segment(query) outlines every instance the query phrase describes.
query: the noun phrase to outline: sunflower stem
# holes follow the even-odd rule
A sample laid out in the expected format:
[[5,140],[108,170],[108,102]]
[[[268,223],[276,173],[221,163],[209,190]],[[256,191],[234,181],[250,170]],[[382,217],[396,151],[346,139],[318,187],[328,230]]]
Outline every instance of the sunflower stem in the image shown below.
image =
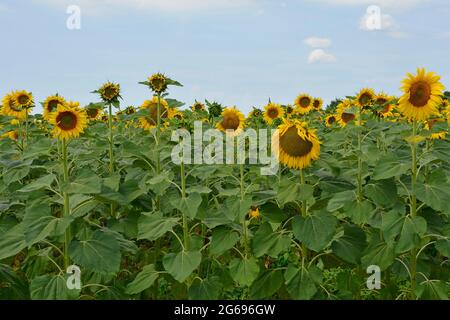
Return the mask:
[[28,118],[29,120],[28,115],[28,110],[26,110],[25,121],[25,132],[24,141],[23,150],[25,149],[28,142]]
[[[62,153],[63,175],[63,181],[66,186],[69,182],[68,158],[67,153],[67,144],[66,140],[62,140]],[[70,226],[65,230],[64,245],[64,261],[65,269],[69,268],[70,263],[69,252],[69,246],[71,239],[71,232]],[[69,196],[66,190],[63,192],[64,204],[64,217],[66,218],[70,216],[70,205]]]
[[[307,202],[305,199],[301,204],[301,214],[303,218],[306,218],[307,216]],[[301,187],[302,189],[305,184],[305,176],[304,169],[300,169],[300,180]],[[308,261],[308,255],[309,253],[307,248],[303,242],[302,245],[302,253],[305,259],[305,261]]]
[[[189,238],[189,234],[188,223],[187,218],[185,212],[182,212],[183,227],[183,231],[184,249],[189,252],[190,245]],[[186,180],[184,162],[181,162],[180,168],[181,182],[182,201],[186,201]]]
[[[362,156],[361,158],[362,152],[362,139],[361,128],[362,127],[358,128],[358,153],[357,157],[358,161],[358,174],[357,178],[358,188],[358,200],[362,202],[363,196],[362,176]],[[358,121],[361,121],[361,109],[359,112],[359,116],[360,120]]]
[[[110,174],[114,173],[114,163],[113,144],[114,144],[113,137],[112,113],[112,105],[110,102],[108,105],[108,115],[109,135],[109,160],[110,160],[109,164],[109,168]],[[110,206],[110,212],[112,217],[115,217],[115,207],[113,203],[111,203]]]
[[[243,234],[243,240],[245,256],[247,258],[249,253],[248,240],[248,228],[247,223],[246,216],[244,216],[242,224]],[[244,164],[240,164],[240,184],[241,204],[244,200],[245,194],[245,190],[244,169]]]
[[[417,213],[416,183],[417,179],[417,144],[413,142],[411,145],[412,160],[412,164],[411,171],[412,169],[411,186],[411,196],[410,211],[411,219],[415,217]],[[417,281],[417,252],[416,248],[412,248],[410,256],[410,260],[411,286],[411,297],[414,301],[416,298],[416,293],[415,293]],[[414,118],[413,123],[413,137],[415,137],[417,132],[417,122]]]

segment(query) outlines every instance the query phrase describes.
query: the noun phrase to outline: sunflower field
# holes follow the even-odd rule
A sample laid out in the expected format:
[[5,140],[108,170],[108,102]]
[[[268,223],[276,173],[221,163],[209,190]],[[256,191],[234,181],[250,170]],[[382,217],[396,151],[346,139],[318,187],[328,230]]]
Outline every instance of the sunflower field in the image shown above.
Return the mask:
[[[402,96],[396,97],[366,88],[351,96],[336,100],[325,107],[321,99],[302,93],[290,104],[269,103],[260,109],[254,108],[247,117],[235,107],[226,107],[217,102],[197,102],[187,106],[170,96],[170,88],[181,84],[158,72],[139,84],[150,96],[139,107],[123,106],[120,85],[108,82],[92,93],[97,101],[85,106],[56,94],[42,102],[43,115],[32,113],[36,103],[31,93],[25,90],[13,91],[2,99],[0,119],[0,299],[80,299],[84,300],[121,299],[212,299],[377,300],[449,299],[450,290],[450,145],[447,137],[450,120],[450,96],[435,73],[419,68],[416,74],[408,74],[402,84]],[[279,169],[272,175],[261,174],[261,164],[254,164],[245,155],[243,163],[195,164],[189,161],[173,162],[171,156],[176,143],[171,136],[178,128],[195,135],[196,122],[203,130],[214,129],[227,140],[236,140],[249,129],[270,129],[275,133],[268,138],[269,149],[279,162]],[[192,150],[192,157],[200,155],[208,143]]]

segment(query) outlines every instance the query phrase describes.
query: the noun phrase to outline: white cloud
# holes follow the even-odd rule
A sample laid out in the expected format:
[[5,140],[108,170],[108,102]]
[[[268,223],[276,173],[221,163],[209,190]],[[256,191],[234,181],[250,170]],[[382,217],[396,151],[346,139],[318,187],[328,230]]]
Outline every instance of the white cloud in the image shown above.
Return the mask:
[[334,55],[327,53],[322,49],[314,49],[309,55],[308,59],[308,63],[312,64],[313,63],[321,62],[330,63],[336,62],[337,60]]
[[59,7],[65,7],[69,5],[78,5],[87,12],[99,14],[113,10],[123,8],[127,8],[141,10],[153,10],[175,12],[198,11],[229,9],[235,9],[245,7],[256,4],[257,0],[33,0],[37,3]]
[[356,5],[363,6],[374,5],[378,5],[382,7],[389,8],[403,9],[413,7],[423,3],[429,2],[431,0],[314,0],[314,2],[320,2],[335,5]]
[[330,46],[331,44],[331,40],[327,38],[311,37],[304,39],[304,43],[313,48],[325,48]]

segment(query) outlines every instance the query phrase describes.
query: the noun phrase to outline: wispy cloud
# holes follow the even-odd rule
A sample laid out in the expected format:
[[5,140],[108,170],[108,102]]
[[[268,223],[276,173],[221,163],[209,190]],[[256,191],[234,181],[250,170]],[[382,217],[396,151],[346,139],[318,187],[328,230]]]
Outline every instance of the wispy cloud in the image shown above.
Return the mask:
[[309,55],[308,59],[308,63],[312,64],[315,63],[322,62],[329,63],[333,63],[337,61],[336,57],[333,55],[324,51],[323,49],[314,49]]
[[313,48],[325,48],[330,46],[331,44],[331,40],[327,38],[313,37],[309,37],[304,40],[304,43]]

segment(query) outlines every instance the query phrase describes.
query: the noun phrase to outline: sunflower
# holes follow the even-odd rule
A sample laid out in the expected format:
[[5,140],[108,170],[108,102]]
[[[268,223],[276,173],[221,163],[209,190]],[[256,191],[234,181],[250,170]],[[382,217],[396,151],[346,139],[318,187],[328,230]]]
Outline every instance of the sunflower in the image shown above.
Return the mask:
[[364,88],[357,94],[356,99],[356,104],[359,108],[363,108],[368,106],[372,104],[375,98],[375,93],[373,89],[368,88]]
[[19,125],[20,123],[21,122],[17,119],[12,119],[10,122],[11,125]]
[[270,103],[265,106],[264,109],[265,109],[264,114],[264,120],[265,120],[267,124],[271,125],[275,119],[282,118],[284,115],[284,111],[281,106],[281,105],[270,102]]
[[169,108],[168,111],[168,118],[171,119],[176,119],[181,120],[183,117],[183,115],[178,109],[174,108]]
[[14,130],[15,131],[9,131],[0,136],[0,138],[9,138],[9,139],[17,141],[19,136],[18,131]]
[[82,133],[87,126],[87,116],[85,111],[78,108],[71,108],[67,106],[63,105],[59,105],[56,111],[50,114],[49,122],[54,126],[53,132],[53,136],[61,140],[66,140],[78,137]]
[[337,119],[335,115],[330,115],[326,117],[325,122],[325,123],[327,127],[331,127],[332,125],[336,123]]
[[167,81],[167,77],[163,74],[159,73],[157,73],[148,78],[148,82],[151,89],[156,93],[162,93],[166,90],[168,85]]
[[32,94],[24,90],[20,90],[22,91],[17,91],[13,93],[13,97],[14,105],[19,107],[20,108],[28,108],[32,107],[34,103]]
[[336,119],[340,125],[341,127],[345,127],[348,123],[356,119],[356,115],[350,111],[351,106],[351,102],[348,100],[344,100],[344,101],[340,103],[337,107],[336,111]]
[[191,107],[192,111],[202,111],[206,110],[206,109],[205,105],[201,103],[196,101]]
[[248,117],[251,118],[257,118],[261,117],[263,113],[262,110],[261,110],[257,108],[253,107],[252,111],[249,113]]
[[285,113],[288,118],[289,116],[290,118],[291,114],[292,116],[295,110],[293,106],[291,105],[286,105],[285,108]]
[[91,107],[87,107],[85,108],[86,114],[87,116],[90,121],[95,121],[100,120],[102,119],[103,111],[102,109],[98,108]]
[[450,125],[450,105],[448,102],[447,105],[445,109],[445,112],[447,119],[448,124]]
[[[149,111],[149,116],[138,118],[142,128],[146,130],[149,130],[157,126],[158,120],[158,96],[153,96],[152,100],[147,100],[141,105],[141,109]],[[163,123],[163,119],[166,119],[168,116],[168,110],[169,106],[166,100],[161,98],[160,103],[160,115],[161,123]]]
[[416,77],[408,72],[407,78],[402,81],[403,85],[401,89],[405,94],[400,98],[398,108],[407,118],[415,120],[425,120],[434,114],[438,113],[437,107],[441,102],[441,97],[444,87],[439,81],[441,77],[432,72],[426,72],[425,68],[418,68]]
[[[442,122],[446,121],[442,118],[434,118],[436,119],[431,119],[426,121],[425,124],[425,129],[430,131],[436,123]],[[441,131],[439,132],[435,132],[430,134],[430,139],[435,140],[441,140],[446,138],[447,134],[447,132],[445,131]]]
[[378,115],[384,118],[392,116],[392,111],[394,107],[394,105],[390,103],[389,102],[394,99],[381,91],[374,99],[374,105],[380,108],[376,111]]
[[106,102],[110,103],[116,101],[120,98],[120,86],[121,85],[110,82],[106,82],[108,83],[103,84],[96,92],[100,94],[101,98]]
[[283,123],[278,128],[273,136],[272,141],[273,148],[280,162],[290,168],[297,169],[302,169],[311,165],[312,161],[317,160],[320,154],[320,142],[317,137],[314,130],[310,130],[306,128],[305,123],[294,119],[293,121],[285,119]]
[[49,115],[56,110],[59,105],[64,105],[66,104],[66,100],[62,97],[57,94],[55,95],[50,96],[42,103],[44,112],[43,114],[43,118],[48,121],[49,119]]
[[296,108],[297,106],[296,111],[301,114],[306,114],[310,112],[313,108],[313,100],[311,96],[307,94],[301,94],[296,98],[295,102]]
[[29,108],[23,108],[19,106],[15,105],[13,93],[9,94],[6,94],[3,99],[2,102],[2,106],[1,113],[6,116],[10,116],[15,117],[20,120],[21,120],[25,119],[30,110]]
[[234,107],[229,107],[224,110],[221,115],[222,119],[221,121],[217,123],[216,127],[227,134],[232,135],[238,135],[242,130],[244,126],[245,118],[243,114],[239,110]]
[[124,114],[130,115],[135,113],[136,111],[136,109],[132,106],[127,107],[124,111],[126,113]]
[[252,218],[256,218],[260,217],[260,211],[258,207],[256,206],[251,206],[249,213],[249,216]]
[[320,98],[314,98],[313,101],[313,108],[316,110],[321,110],[321,109],[323,105],[323,100]]

